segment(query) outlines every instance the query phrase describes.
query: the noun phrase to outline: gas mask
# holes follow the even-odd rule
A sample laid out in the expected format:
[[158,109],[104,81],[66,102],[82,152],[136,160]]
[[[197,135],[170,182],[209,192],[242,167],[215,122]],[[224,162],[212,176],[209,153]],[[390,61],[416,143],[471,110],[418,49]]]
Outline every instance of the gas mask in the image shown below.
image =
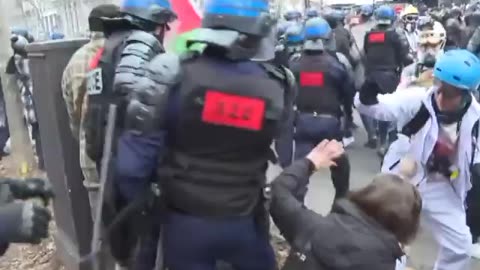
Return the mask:
[[423,31],[425,32],[420,32],[417,52],[417,56],[418,62],[428,68],[433,68],[435,64],[437,58],[443,53],[443,48],[446,40],[437,37],[433,31]]
[[416,27],[416,26],[415,22],[409,22],[405,24],[405,28],[407,32],[412,33],[413,33]]
[[441,55],[442,51],[437,48],[437,46],[425,45],[420,45],[420,46],[417,51],[417,56],[418,62],[427,68],[433,68],[435,64],[437,57]]
[[410,15],[405,15],[403,18],[405,29],[407,32],[412,33],[413,33],[416,28],[416,24],[418,19],[418,15],[414,14],[408,14]]

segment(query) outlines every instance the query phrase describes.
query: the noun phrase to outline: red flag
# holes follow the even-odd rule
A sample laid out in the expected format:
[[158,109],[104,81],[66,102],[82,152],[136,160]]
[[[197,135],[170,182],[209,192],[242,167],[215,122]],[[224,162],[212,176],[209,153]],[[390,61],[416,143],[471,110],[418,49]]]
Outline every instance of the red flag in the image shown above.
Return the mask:
[[174,0],[171,1],[174,11],[177,13],[178,17],[176,28],[173,26],[177,35],[191,30],[200,27],[201,23],[201,16],[200,12],[197,7],[193,2],[195,0]]

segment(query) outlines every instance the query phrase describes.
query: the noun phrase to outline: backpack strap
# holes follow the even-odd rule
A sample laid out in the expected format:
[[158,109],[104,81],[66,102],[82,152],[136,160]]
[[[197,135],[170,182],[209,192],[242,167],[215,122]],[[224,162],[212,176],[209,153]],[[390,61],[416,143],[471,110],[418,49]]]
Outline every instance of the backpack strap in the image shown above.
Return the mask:
[[430,113],[429,112],[425,105],[424,106],[423,102],[419,110],[416,114],[402,129],[401,133],[409,137],[413,136],[415,134],[423,127],[430,117]]
[[473,169],[476,152],[477,146],[477,142],[479,134],[479,131],[480,119],[476,121],[472,129],[472,154],[470,164],[470,170],[472,170]]

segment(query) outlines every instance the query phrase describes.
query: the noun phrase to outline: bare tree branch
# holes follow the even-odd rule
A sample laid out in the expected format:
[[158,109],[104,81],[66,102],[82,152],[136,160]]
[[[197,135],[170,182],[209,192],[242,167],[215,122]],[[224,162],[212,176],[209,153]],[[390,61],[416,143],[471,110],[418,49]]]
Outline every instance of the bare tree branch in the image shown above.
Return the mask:
[[35,11],[36,14],[41,28],[44,32],[46,31],[46,27],[45,23],[43,19],[43,7],[40,3],[35,0],[22,0],[24,1],[32,6]]

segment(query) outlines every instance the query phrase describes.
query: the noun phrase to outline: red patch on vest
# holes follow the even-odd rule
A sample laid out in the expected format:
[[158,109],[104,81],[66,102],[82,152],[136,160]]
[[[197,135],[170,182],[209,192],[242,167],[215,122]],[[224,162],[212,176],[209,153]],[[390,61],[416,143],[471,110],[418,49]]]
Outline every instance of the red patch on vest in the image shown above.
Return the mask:
[[261,99],[253,97],[248,97],[224,93],[214,90],[207,90],[205,96],[205,101],[202,116],[202,121],[211,124],[227,126],[243,129],[258,131],[262,129],[265,112],[265,101]]
[[104,48],[100,48],[95,55],[91,60],[90,63],[90,69],[94,69],[98,67],[100,61],[104,51]]
[[311,86],[315,86],[317,87],[324,86],[324,73],[322,72],[301,72],[300,75],[300,86],[308,87]]
[[384,43],[385,41],[385,33],[383,32],[379,32],[377,33],[370,33],[368,38],[369,42],[374,43]]

